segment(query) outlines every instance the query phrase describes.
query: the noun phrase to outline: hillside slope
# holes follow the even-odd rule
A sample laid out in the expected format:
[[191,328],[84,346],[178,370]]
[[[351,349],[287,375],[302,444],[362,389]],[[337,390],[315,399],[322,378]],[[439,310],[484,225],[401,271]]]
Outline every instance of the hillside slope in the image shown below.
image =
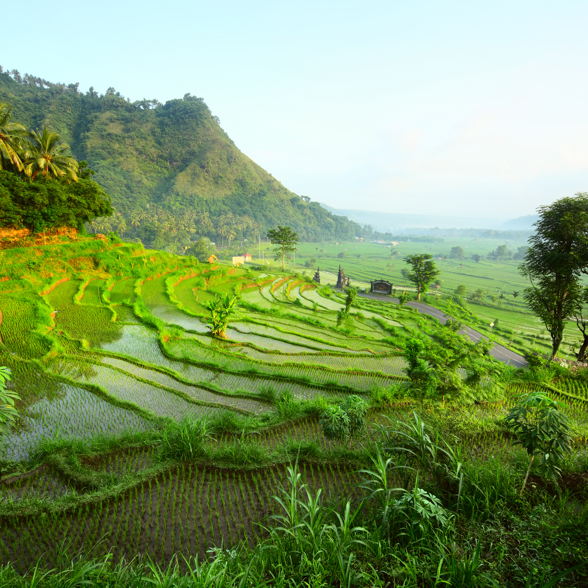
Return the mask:
[[[359,225],[331,214],[319,205],[291,192],[237,148],[202,99],[188,95],[162,104],[155,100],[130,101],[111,88],[103,96],[91,89],[86,93],[79,92],[77,84],[55,84],[27,75],[23,77],[17,72],[0,72],[0,101],[14,106],[13,119],[29,128],[48,126],[60,133],[76,158],[87,161],[97,173],[95,178],[111,196],[117,221],[125,220],[124,226],[112,224],[128,237],[137,236],[148,242],[170,235],[169,227],[159,227],[157,221],[163,211],[177,219],[188,213],[209,214],[212,227],[200,227],[196,232],[220,240],[221,217],[229,215],[239,218],[249,217],[245,225],[251,236],[279,224],[293,226],[303,240],[324,238],[349,239],[361,232]],[[143,212],[142,221],[133,220],[133,212]]]

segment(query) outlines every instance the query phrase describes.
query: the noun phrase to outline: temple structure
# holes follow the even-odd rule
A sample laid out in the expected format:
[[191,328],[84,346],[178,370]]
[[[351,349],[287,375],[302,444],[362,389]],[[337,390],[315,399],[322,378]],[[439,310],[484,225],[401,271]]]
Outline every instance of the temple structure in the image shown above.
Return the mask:
[[313,278],[313,281],[320,285],[320,268],[317,268],[317,269]]
[[340,265],[339,268],[337,283],[336,287],[341,289],[345,287],[346,283],[346,277]]
[[376,280],[371,282],[370,293],[375,294],[379,294],[390,295],[392,294],[393,284],[387,281],[383,280]]

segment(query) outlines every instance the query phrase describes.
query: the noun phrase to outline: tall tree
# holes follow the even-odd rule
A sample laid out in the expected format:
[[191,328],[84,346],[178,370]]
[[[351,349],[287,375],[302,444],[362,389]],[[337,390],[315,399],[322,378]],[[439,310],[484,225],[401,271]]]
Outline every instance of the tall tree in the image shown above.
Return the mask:
[[582,289],[579,283],[580,275],[587,272],[588,264],[588,193],[579,193],[574,197],[563,198],[548,206],[543,206],[538,209],[539,219],[535,224],[536,232],[529,240],[529,247],[525,254],[524,261],[519,267],[520,274],[529,279],[531,286],[524,291],[524,298],[534,312],[544,323],[551,337],[552,343],[551,359],[555,358],[561,344],[566,321],[577,312],[578,306],[581,302]]
[[276,261],[282,259],[282,269],[285,270],[285,259],[287,254],[295,251],[298,240],[297,234],[288,226],[283,227],[279,225],[276,229],[272,229],[267,233],[267,237],[275,247],[274,250]]
[[28,139],[29,144],[24,152],[25,164],[24,172],[33,180],[39,173],[45,177],[52,176],[70,178],[77,182],[78,178],[78,163],[74,158],[68,155],[69,150],[69,146],[61,141],[60,135],[46,128],[40,132],[36,131],[30,131]]
[[578,328],[582,334],[583,340],[578,351],[577,351],[576,356],[577,360],[584,362],[586,359],[586,355],[588,351],[588,317],[585,316],[585,307],[588,306],[588,287],[583,287],[578,302],[577,306],[573,314],[575,320]]
[[419,301],[422,293],[428,291],[430,285],[441,272],[436,268],[431,254],[414,254],[408,256],[403,260],[411,266],[412,271],[408,272],[406,276],[410,281],[414,283],[417,289]]
[[19,151],[21,139],[25,136],[26,132],[25,128],[21,125],[17,123],[11,122],[12,112],[12,107],[4,103],[0,103],[0,170],[14,168],[19,171],[23,171],[24,167]]

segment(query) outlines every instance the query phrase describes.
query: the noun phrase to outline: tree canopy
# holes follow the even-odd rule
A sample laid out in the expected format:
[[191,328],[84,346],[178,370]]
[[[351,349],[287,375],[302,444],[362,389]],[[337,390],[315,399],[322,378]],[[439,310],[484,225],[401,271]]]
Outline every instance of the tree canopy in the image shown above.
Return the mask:
[[556,356],[562,341],[566,321],[581,309],[582,301],[582,290],[579,280],[582,273],[588,273],[588,193],[579,193],[574,197],[563,198],[548,206],[543,206],[538,209],[540,219],[535,223],[536,232],[529,240],[529,247],[524,254],[524,261],[519,267],[519,272],[530,280],[531,286],[524,291],[524,298],[534,312],[543,322],[551,337],[552,343],[552,359]]
[[411,270],[406,275],[407,279],[414,283],[417,289],[418,299],[420,300],[421,293],[428,291],[430,285],[441,272],[437,269],[433,260],[432,255],[428,254],[415,254],[406,256],[405,261],[411,266]]
[[298,237],[291,227],[278,225],[278,227],[270,230],[267,234],[267,237],[270,241],[275,246],[274,250],[275,254],[275,260],[282,260],[282,269],[285,270],[285,261],[286,255],[295,251],[298,241]]
[[456,247],[452,247],[450,253],[449,257],[455,259],[462,260],[465,258],[465,254],[464,249],[460,246],[454,246]]
[[58,134],[46,128],[25,133],[22,125],[10,121],[12,108],[5,104],[0,104],[0,211],[0,226],[18,229],[26,228],[35,233],[58,227],[73,227],[82,230],[85,223],[92,221],[96,218],[113,214],[110,199],[101,186],[90,178],[95,173],[88,168],[86,161],[78,163],[70,154],[68,146],[62,142]]

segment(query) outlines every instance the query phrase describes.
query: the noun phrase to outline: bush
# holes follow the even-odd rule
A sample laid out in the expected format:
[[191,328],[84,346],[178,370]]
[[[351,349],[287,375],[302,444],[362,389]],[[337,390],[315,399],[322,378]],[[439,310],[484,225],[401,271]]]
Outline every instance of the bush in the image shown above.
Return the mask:
[[276,409],[279,416],[286,420],[290,420],[294,419],[300,415],[301,411],[300,403],[296,401],[292,391],[282,391],[279,396],[276,402]]
[[361,433],[365,427],[365,418],[367,411],[367,406],[364,400],[354,394],[346,398],[340,405],[333,407],[329,407],[323,414],[320,421],[324,436],[328,439],[337,441],[342,443],[346,442],[349,443]]
[[180,461],[191,459],[201,456],[204,452],[204,444],[206,440],[210,438],[212,428],[210,422],[207,418],[197,419],[190,417],[186,417],[182,421],[170,423],[163,431],[160,449],[160,459],[172,459]]
[[407,386],[400,384],[389,386],[390,387],[380,387],[374,388],[371,392],[371,396],[370,403],[372,407],[380,409],[388,408],[398,401],[407,397]]

